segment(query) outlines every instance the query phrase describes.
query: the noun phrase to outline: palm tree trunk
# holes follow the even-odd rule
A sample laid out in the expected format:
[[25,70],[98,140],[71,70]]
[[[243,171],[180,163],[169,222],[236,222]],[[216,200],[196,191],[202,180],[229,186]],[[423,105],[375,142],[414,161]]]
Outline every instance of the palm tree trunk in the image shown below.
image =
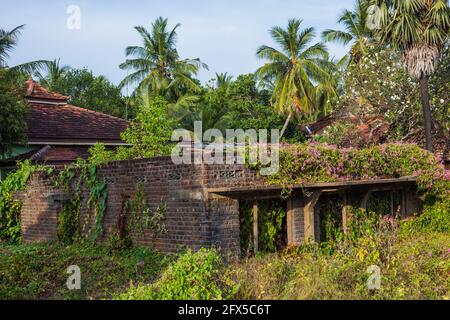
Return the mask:
[[426,149],[431,152],[433,152],[432,138],[431,127],[432,123],[431,119],[431,115],[430,102],[428,86],[428,76],[422,75],[420,79],[420,88],[422,100],[423,113],[426,145]]
[[280,134],[280,139],[282,138],[292,117],[292,112],[289,112],[289,114],[285,122]]

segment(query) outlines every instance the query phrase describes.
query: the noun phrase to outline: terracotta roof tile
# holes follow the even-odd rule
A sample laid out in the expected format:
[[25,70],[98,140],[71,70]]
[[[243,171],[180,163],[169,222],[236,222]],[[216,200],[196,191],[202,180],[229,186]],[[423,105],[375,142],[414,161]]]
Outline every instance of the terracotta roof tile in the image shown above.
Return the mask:
[[123,119],[118,118],[70,105],[65,105],[59,106],[35,103],[29,103],[30,110],[27,120],[28,142],[35,142],[41,141],[48,142],[55,142],[57,141],[66,142],[70,141],[77,142],[89,141],[93,142],[98,141],[106,143],[121,143],[120,134],[129,127],[129,122]]
[[117,144],[123,144],[119,134],[129,127],[129,122],[123,119],[86,109],[67,104],[67,100],[69,97],[56,93],[49,92],[31,79],[26,82],[28,104],[30,109],[27,120],[28,142],[42,142],[48,144],[59,142],[70,143],[86,143],[91,144],[98,142]]
[[26,98],[35,98],[42,99],[55,100],[59,100],[62,102],[67,102],[70,97],[57,93],[50,92],[43,87],[38,84],[32,79],[31,78],[25,82]]

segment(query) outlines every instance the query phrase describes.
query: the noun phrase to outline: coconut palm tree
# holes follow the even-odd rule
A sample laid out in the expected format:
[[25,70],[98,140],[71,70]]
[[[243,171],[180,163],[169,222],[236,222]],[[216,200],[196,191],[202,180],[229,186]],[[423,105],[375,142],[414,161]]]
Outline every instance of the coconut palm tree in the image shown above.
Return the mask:
[[17,45],[20,35],[26,25],[21,25],[9,31],[0,28],[0,68],[6,68],[10,69],[14,71],[27,73],[31,74],[36,71],[43,67],[48,61],[44,60],[40,60],[26,63],[14,66],[8,66],[7,60],[10,56],[10,53],[14,50]]
[[429,78],[435,71],[441,58],[442,50],[449,34],[450,26],[450,11],[448,0],[373,0],[373,3],[379,7],[381,12],[381,19],[380,32],[382,39],[388,44],[402,53],[405,66],[410,75],[419,80],[422,100],[426,145],[427,150],[433,151],[431,130],[432,123],[431,116],[429,92]]
[[270,34],[275,42],[280,46],[280,50],[264,45],[258,48],[257,55],[260,59],[268,60],[269,61],[257,70],[256,74],[262,83],[268,83],[273,89],[272,102],[277,110],[281,113],[287,114],[287,118],[281,132],[282,137],[293,115],[299,116],[303,114],[311,113],[315,108],[316,94],[316,89],[315,84],[322,83],[330,77],[324,65],[328,53],[325,46],[321,43],[310,45],[315,36],[314,28],[301,29],[302,19],[292,19],[288,21],[287,29],[277,26],[270,29]]
[[136,85],[137,83],[139,88],[146,87],[158,91],[160,87],[169,88],[177,100],[183,91],[192,91],[196,92],[200,91],[199,84],[191,77],[197,74],[200,68],[208,68],[206,64],[202,63],[199,59],[180,59],[176,46],[177,38],[177,30],[181,24],[177,24],[170,31],[168,28],[168,20],[160,17],[153,23],[150,31],[141,26],[136,26],[135,29],[142,38],[143,46],[130,46],[126,48],[126,56],[130,58],[119,66],[122,70],[132,71],[123,80],[120,84],[122,87],[129,84]]
[[216,77],[216,86],[217,88],[228,87],[232,82],[233,77],[227,74],[229,73],[226,72],[224,73],[215,73]]
[[44,66],[41,71],[36,72],[35,74],[39,82],[45,87],[50,90],[52,90],[55,84],[71,69],[70,66],[60,64],[60,59],[55,60],[51,61]]
[[321,82],[317,84],[315,92],[316,117],[327,115],[332,112],[332,109],[335,104],[337,98],[344,93],[344,85],[342,75],[345,71],[347,64],[347,59],[343,58],[338,60],[330,58],[327,54],[323,60],[318,61],[319,66],[328,72],[328,76]]
[[347,56],[348,61],[356,63],[366,54],[368,45],[373,39],[373,31],[368,23],[369,13],[369,0],[357,0],[353,10],[345,10],[338,16],[338,23],[344,27],[345,31],[328,29],[322,33],[322,38],[328,42],[336,42],[345,45],[351,44],[351,49]]

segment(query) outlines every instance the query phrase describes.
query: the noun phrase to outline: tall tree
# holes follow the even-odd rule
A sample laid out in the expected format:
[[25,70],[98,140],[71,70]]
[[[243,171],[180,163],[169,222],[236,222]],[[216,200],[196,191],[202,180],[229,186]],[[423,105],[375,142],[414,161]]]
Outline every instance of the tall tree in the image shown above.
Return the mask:
[[353,9],[354,10],[345,10],[338,16],[338,23],[344,27],[344,30],[339,30],[327,29],[322,34],[322,38],[326,41],[336,42],[345,45],[351,44],[350,52],[347,55],[347,61],[357,63],[363,55],[367,54],[367,46],[373,39],[373,31],[368,23],[369,11],[369,0],[357,0]]
[[226,72],[224,73],[218,73],[214,74],[216,75],[215,79],[216,81],[215,85],[217,88],[228,87],[229,87],[232,82],[233,77],[227,74],[229,73]]
[[23,87],[17,85],[16,74],[10,71],[11,70],[0,69],[0,150],[0,159],[7,158],[13,144],[18,143],[24,143],[26,139],[26,116],[28,108],[23,95]]
[[44,66],[41,70],[36,72],[37,79],[42,85],[51,91],[53,91],[55,86],[67,73],[71,69],[69,66],[60,64],[60,59],[55,60],[51,61]]
[[[207,68],[207,65],[201,62],[200,59],[180,59],[176,46],[177,38],[177,30],[181,24],[177,24],[170,31],[168,28],[168,20],[160,17],[153,23],[150,31],[141,26],[136,26],[135,29],[142,38],[143,46],[130,46],[126,48],[126,56],[130,58],[119,66],[122,70],[132,71],[124,79],[119,86],[138,84],[139,89],[145,87],[154,91],[156,95],[161,95],[170,101],[176,100],[187,91],[200,92],[199,84],[192,77],[197,74],[200,68]],[[160,88],[170,88],[170,91],[160,92]]]
[[450,27],[450,11],[448,0],[373,0],[373,3],[379,7],[381,14],[381,20],[380,31],[383,40],[394,48],[400,51],[403,55],[403,60],[408,71],[411,75],[419,80],[422,99],[422,104],[425,132],[426,147],[429,151],[433,151],[432,138],[432,123],[430,106],[429,87],[429,79],[434,73],[439,63],[444,45],[449,33]]
[[301,29],[302,19],[292,19],[288,21],[287,29],[277,26],[270,29],[270,34],[275,42],[280,46],[280,50],[264,45],[258,48],[257,55],[260,59],[269,60],[266,64],[259,68],[256,73],[263,83],[268,82],[273,85],[273,90],[272,101],[277,111],[288,115],[281,132],[282,136],[294,114],[299,115],[311,112],[315,108],[316,94],[316,89],[315,84],[324,82],[328,80],[330,76],[327,69],[323,66],[328,55],[326,48],[321,42],[310,46],[315,36],[314,28]]
[[21,25],[9,31],[0,28],[0,68],[8,68],[14,71],[27,73],[31,74],[38,70],[47,64],[50,61],[42,60],[34,61],[14,66],[8,66],[7,60],[10,56],[10,53],[14,50],[17,45],[19,37],[25,26],[26,25]]
[[135,108],[127,108],[126,102],[121,93],[120,89],[103,76],[95,76],[89,69],[69,69],[61,76],[55,77],[54,81],[49,89],[55,92],[70,96],[70,103],[80,107],[97,111],[121,118],[130,119],[136,115]]

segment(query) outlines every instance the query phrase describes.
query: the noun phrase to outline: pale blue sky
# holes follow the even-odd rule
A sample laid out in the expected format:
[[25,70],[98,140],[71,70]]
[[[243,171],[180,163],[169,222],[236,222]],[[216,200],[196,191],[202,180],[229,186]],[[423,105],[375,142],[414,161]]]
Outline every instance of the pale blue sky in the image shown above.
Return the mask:
[[[354,0],[240,0],[184,0],[149,0],[145,1],[131,0],[126,1],[86,0],[55,1],[41,0],[1,0],[0,27],[8,30],[20,24],[26,24],[26,28],[15,51],[8,62],[12,65],[32,60],[61,58],[62,63],[75,67],[86,67],[93,70],[94,74],[103,74],[115,83],[119,83],[126,73],[117,67],[125,59],[124,50],[127,45],[140,45],[140,38],[132,26],[141,25],[148,27],[159,16],[168,17],[170,26],[180,22],[178,48],[182,58],[200,58],[209,65],[210,70],[200,72],[199,77],[203,82],[213,77],[215,72],[227,72],[235,76],[239,74],[254,72],[262,63],[254,56],[258,46],[264,44],[273,45],[267,30],[275,25],[285,26],[289,18],[304,18],[304,26],[314,26],[318,35],[325,29],[339,27],[336,23],[337,15],[345,8],[351,8]],[[81,10],[81,30],[70,30],[65,26],[68,16],[66,12],[68,5],[78,5]],[[338,45],[329,45],[332,55],[339,57],[345,53],[345,48]]]

